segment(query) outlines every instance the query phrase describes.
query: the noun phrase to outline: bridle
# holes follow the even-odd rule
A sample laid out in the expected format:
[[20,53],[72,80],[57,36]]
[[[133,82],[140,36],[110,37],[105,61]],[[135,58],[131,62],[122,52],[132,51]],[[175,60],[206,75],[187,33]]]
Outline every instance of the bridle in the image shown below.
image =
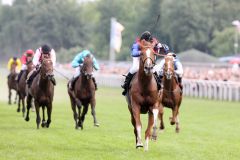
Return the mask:
[[[90,73],[88,72],[87,71],[87,67],[89,67],[89,64],[87,64],[86,59],[88,57],[85,57],[82,67],[80,67],[81,74],[87,78],[87,79],[91,79],[93,75],[93,63],[91,63],[91,69],[92,69]],[[92,59],[93,58],[89,57],[90,58]]]

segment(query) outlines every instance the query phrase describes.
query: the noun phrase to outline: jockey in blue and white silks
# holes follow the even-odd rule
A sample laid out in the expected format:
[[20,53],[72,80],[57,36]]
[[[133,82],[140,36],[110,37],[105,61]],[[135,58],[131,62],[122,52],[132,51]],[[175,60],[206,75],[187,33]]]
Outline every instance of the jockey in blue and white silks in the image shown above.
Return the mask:
[[[72,89],[75,81],[76,81],[79,76],[81,72],[80,71],[80,67],[82,66],[84,59],[87,55],[91,55],[93,59],[93,66],[95,70],[99,70],[100,68],[98,63],[96,59],[92,53],[88,50],[83,50],[83,51],[79,53],[76,55],[71,63],[71,65],[74,69],[75,67],[75,73],[73,77],[70,81],[70,89]],[[96,81],[94,77],[92,77],[93,81],[95,85],[96,90],[97,88],[97,86]]]
[[[174,61],[174,69],[177,76],[180,88],[182,89],[182,80],[183,72],[183,68],[182,64],[175,53],[168,53],[168,54],[173,56],[174,58],[173,63]],[[156,72],[157,70],[159,77],[160,75],[160,79],[162,79],[163,75],[163,71],[165,62],[165,59],[162,59],[159,64],[158,63],[155,67]]]
[[167,45],[159,43],[157,39],[153,37],[149,31],[146,31],[142,33],[140,38],[137,38],[135,42],[132,46],[131,51],[131,55],[133,59],[133,63],[131,68],[130,69],[128,74],[127,75],[123,85],[122,84],[122,88],[125,90],[122,93],[122,95],[126,95],[127,91],[127,89],[133,76],[139,69],[140,52],[140,48],[139,44],[140,44],[142,40],[144,40],[148,42],[151,42],[154,46],[154,52],[158,53],[162,52],[167,53],[169,49]]

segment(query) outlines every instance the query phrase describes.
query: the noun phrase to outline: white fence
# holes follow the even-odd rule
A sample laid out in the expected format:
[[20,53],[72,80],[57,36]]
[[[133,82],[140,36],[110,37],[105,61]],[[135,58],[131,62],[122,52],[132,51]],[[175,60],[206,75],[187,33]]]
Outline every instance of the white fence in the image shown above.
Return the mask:
[[[200,98],[204,98],[217,100],[234,101],[240,101],[240,82],[229,82],[219,81],[199,80],[194,80],[184,79],[183,81],[183,85],[184,89],[183,90],[183,94],[186,96]],[[107,75],[97,74],[96,77],[98,84],[102,86],[115,87],[120,87],[124,80],[124,77],[120,75]]]

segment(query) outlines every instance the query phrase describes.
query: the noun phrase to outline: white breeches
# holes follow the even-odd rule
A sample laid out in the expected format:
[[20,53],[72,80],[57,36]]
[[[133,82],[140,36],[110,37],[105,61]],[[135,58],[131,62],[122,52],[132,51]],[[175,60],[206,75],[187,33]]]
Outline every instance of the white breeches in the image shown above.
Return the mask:
[[132,66],[129,71],[132,75],[133,74],[136,73],[139,69],[139,63],[140,57],[133,57],[133,62]]
[[26,64],[22,64],[21,69],[22,70],[27,70],[27,65]]
[[[183,75],[183,67],[181,63],[179,63],[181,62],[177,60],[176,62],[174,59],[174,63],[176,66],[175,74],[176,73],[178,77],[182,77]],[[159,64],[157,64],[154,68],[155,72],[156,70],[159,75],[163,75],[163,70],[165,61],[166,60],[162,59]]]

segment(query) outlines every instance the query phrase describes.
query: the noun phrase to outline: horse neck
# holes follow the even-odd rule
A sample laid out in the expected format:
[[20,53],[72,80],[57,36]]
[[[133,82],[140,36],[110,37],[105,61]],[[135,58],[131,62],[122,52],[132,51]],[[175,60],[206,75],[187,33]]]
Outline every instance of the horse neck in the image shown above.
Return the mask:
[[151,84],[150,81],[151,83],[152,75],[154,74],[146,75],[144,71],[144,66],[142,62],[141,61],[140,59],[140,64],[138,74],[138,81],[140,82],[142,89],[147,90]]
[[81,75],[82,76],[80,76],[82,84],[84,84],[84,86],[89,86],[91,82],[91,78],[89,79],[88,80],[86,75],[85,77],[82,72]]
[[39,87],[42,89],[48,89],[50,85],[51,81],[47,78],[43,78],[43,77],[40,73],[39,75]]
[[173,91],[175,89],[176,85],[176,81],[174,76],[170,79],[172,80],[168,80],[164,75],[163,85],[164,89],[169,91]]

